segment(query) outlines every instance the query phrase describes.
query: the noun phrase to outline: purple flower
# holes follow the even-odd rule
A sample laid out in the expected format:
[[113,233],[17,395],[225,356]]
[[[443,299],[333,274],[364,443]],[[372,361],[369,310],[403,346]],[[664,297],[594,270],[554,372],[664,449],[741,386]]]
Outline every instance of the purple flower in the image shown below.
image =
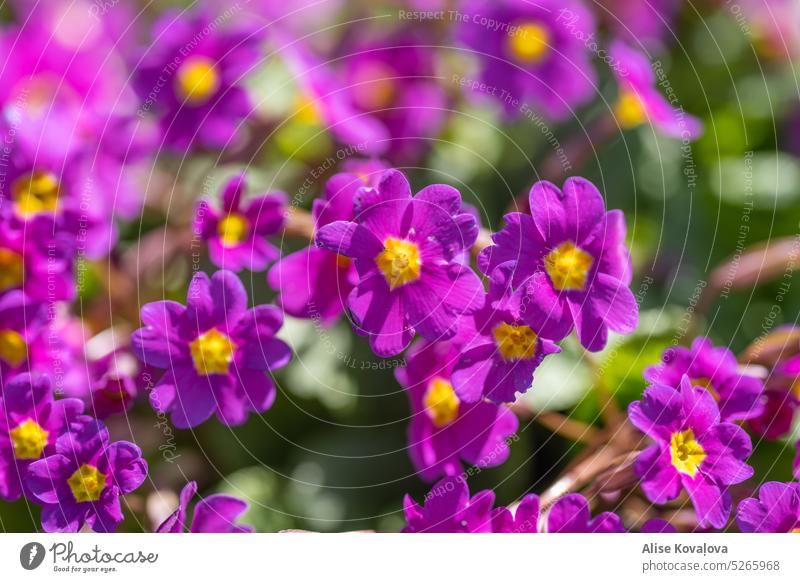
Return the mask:
[[736,518],[741,531],[748,533],[800,533],[800,483],[766,482],[759,489],[758,498],[746,498],[738,506]]
[[386,126],[374,116],[359,109],[351,90],[342,79],[313,53],[311,49],[289,35],[276,33],[280,51],[299,84],[301,93],[294,117],[298,121],[314,126],[326,127],[339,142],[352,146],[367,155],[381,155],[386,151],[389,144],[390,136]]
[[465,318],[457,340],[462,345],[452,376],[453,385],[459,398],[467,402],[476,402],[484,398],[497,402],[514,402],[517,392],[524,393],[530,388],[535,370],[546,355],[559,352],[559,348],[522,321],[522,293],[511,291],[512,267],[509,263],[495,268],[490,277],[490,289],[484,307],[472,316]]
[[599,0],[606,9],[597,11],[606,17],[608,24],[617,35],[626,37],[632,42],[653,47],[658,47],[672,35],[672,25],[681,6],[681,0]]
[[432,343],[420,339],[409,350],[406,367],[397,369],[395,374],[399,382],[406,390],[410,400],[412,416],[408,431],[409,453],[416,469],[424,480],[432,481],[440,477],[457,475],[462,472],[461,461],[483,468],[501,465],[509,455],[508,438],[517,431],[518,420],[510,409],[486,402],[471,404],[461,402],[450,381],[452,367],[458,357],[458,349],[449,342]]
[[27,490],[25,479],[29,466],[35,461],[52,453],[56,441],[78,418],[83,411],[83,403],[77,399],[55,400],[48,377],[24,373],[5,382],[0,397],[0,496],[7,500],[14,501]]
[[511,288],[523,290],[523,321],[543,336],[557,341],[564,338],[575,326],[581,345],[594,352],[606,346],[609,329],[618,333],[631,333],[638,322],[638,306],[628,286],[631,280],[631,261],[625,242],[626,229],[623,212],[614,210],[606,212],[602,196],[594,185],[582,178],[570,178],[565,183],[563,192],[551,183],[543,181],[534,185],[528,198],[532,214],[510,213],[505,218],[507,225],[493,236],[494,245],[483,250],[477,262],[484,273],[491,274],[497,266],[507,262],[515,267]]
[[483,306],[484,291],[480,280],[474,272],[459,261],[461,255],[471,247],[477,238],[478,228],[474,216],[462,212],[460,192],[446,185],[430,185],[412,197],[409,183],[401,172],[390,170],[384,174],[378,188],[363,188],[357,195],[354,221],[337,221],[322,227],[316,235],[316,244],[322,248],[353,258],[360,280],[347,299],[356,332],[368,336],[373,351],[379,356],[392,357],[408,346],[417,331],[431,341],[447,340],[455,335],[457,318],[466,313],[471,313]]
[[167,9],[153,26],[153,40],[151,45],[143,49],[141,61],[135,74],[135,85],[143,101],[140,110],[156,112],[159,116],[165,142],[177,150],[183,150],[197,144],[212,148],[224,148],[236,139],[241,122],[250,115],[252,106],[245,89],[241,87],[241,81],[262,58],[260,47],[265,31],[255,20],[236,20],[235,24],[221,25],[215,24],[214,15],[206,11],[182,12]]
[[246,511],[248,506],[246,502],[231,496],[218,494],[209,496],[200,500],[195,506],[193,516],[187,527],[186,523],[189,503],[197,492],[197,482],[191,481],[185,485],[181,492],[179,506],[165,521],[158,526],[156,533],[252,533],[253,527],[235,524],[238,517]]
[[764,411],[763,382],[754,376],[739,373],[735,355],[726,347],[715,347],[707,337],[699,337],[694,340],[690,349],[680,346],[668,348],[663,354],[661,363],[647,368],[644,373],[645,379],[653,383],[663,384],[676,388],[680,385],[684,375],[688,376],[692,384],[705,387],[718,402],[722,421],[733,421],[758,417]]
[[668,522],[657,518],[654,518],[647,521],[641,528],[641,533],[677,533],[677,529]]
[[138,391],[134,380],[138,371],[135,358],[129,352],[119,349],[113,351],[98,359],[88,363],[91,378],[90,407],[94,416],[101,419],[117,414],[123,414],[133,406]]
[[137,357],[146,365],[167,370],[150,393],[151,404],[159,412],[170,413],[172,422],[178,428],[193,428],[208,419],[215,411],[220,421],[228,425],[243,424],[250,412],[262,413],[273,404],[276,390],[269,373],[287,364],[291,357],[289,346],[274,337],[284,321],[280,311],[272,305],[259,305],[247,311],[247,295],[241,281],[230,271],[217,271],[211,279],[203,273],[196,274],[188,288],[187,307],[173,301],[163,301],[146,304],[140,312],[144,326],[133,333],[132,348]]
[[120,497],[138,488],[145,480],[147,473],[147,462],[142,458],[140,448],[126,440],[109,443],[108,430],[98,421],[87,421],[77,431],[64,434],[55,441],[55,453],[31,464],[29,470],[28,484],[34,497],[43,504],[42,513],[42,526],[46,532],[78,532],[85,524],[98,532],[112,532],[123,519]]
[[698,139],[703,134],[703,126],[701,121],[689,115],[679,108],[673,107],[670,103],[656,88],[657,82],[656,75],[646,56],[621,42],[617,42],[611,46],[610,54],[615,64],[613,68],[619,87],[619,94],[614,112],[619,125],[626,130],[649,122],[658,130],[668,136],[688,140]]
[[632,403],[629,408],[629,416],[632,423],[656,443],[641,452],[636,463],[636,471],[641,479],[641,487],[651,502],[661,504],[677,498],[682,489],[686,490],[695,508],[700,526],[721,528],[725,526],[731,507],[731,498],[725,487],[744,481],[753,475],[753,469],[744,462],[751,453],[751,443],[748,434],[735,424],[720,421],[720,414],[715,400],[705,388],[692,386],[688,377],[684,377],[678,389],[659,384],[650,385],[645,392],[643,400]]
[[588,502],[581,494],[568,494],[558,499],[549,511],[547,517],[547,533],[625,533],[625,529],[619,517],[611,512],[604,512],[592,518]]
[[388,155],[394,160],[407,162],[415,159],[426,150],[441,130],[446,120],[449,101],[446,94],[436,80],[434,44],[436,40],[424,36],[420,30],[403,29],[390,34],[370,38],[366,35],[355,35],[356,39],[344,48],[344,77],[355,104],[359,109],[372,115],[384,124],[391,137]]
[[549,510],[543,523],[544,529],[539,530],[540,516],[540,501],[538,496],[531,494],[524,497],[513,512],[508,508],[502,507],[496,509],[493,515],[493,531],[497,533],[573,533],[624,533],[625,529],[619,517],[611,512],[604,512],[593,518],[587,501],[581,494],[568,494],[558,499]]
[[438,482],[425,497],[424,505],[420,506],[407,494],[404,499],[404,512],[407,523],[402,533],[492,533],[492,508],[495,497],[494,492],[487,490],[481,491],[471,498],[467,485],[461,477],[446,477]]
[[[295,317],[316,319],[326,326],[336,321],[342,315],[346,298],[358,282],[358,276],[353,262],[347,257],[311,245],[301,250],[283,257],[269,272],[267,279],[271,287],[279,292],[279,303],[285,312]],[[366,183],[355,174],[344,173],[335,175],[326,183],[322,198],[313,200],[312,217],[316,230],[336,221],[353,221],[353,207],[355,195]]]
[[264,239],[265,237],[276,233],[283,227],[285,220],[285,208],[287,201],[285,194],[277,192],[255,197],[243,205],[241,199],[247,182],[244,174],[231,179],[224,188],[223,195],[222,212],[218,211],[205,201],[199,202],[195,216],[195,232],[199,232],[204,240],[208,241],[209,253],[212,262],[219,267],[237,272],[246,269],[253,271],[262,271],[273,261],[280,256],[280,251]]
[[11,227],[8,207],[3,208],[0,201],[0,293],[21,288],[31,299],[42,301],[71,301],[75,295],[73,264],[75,249],[74,240],[64,233],[52,234],[52,223],[49,227],[46,220],[32,222],[27,228],[20,230]]
[[558,119],[568,116],[574,108],[589,101],[595,93],[595,76],[586,44],[594,33],[595,25],[593,16],[580,2],[573,0],[538,0],[534,2],[521,2],[517,0],[473,0],[463,5],[461,12],[465,20],[458,23],[459,40],[474,52],[481,61],[481,93],[490,94],[499,99],[509,115],[516,116],[535,110],[544,112],[547,117]]

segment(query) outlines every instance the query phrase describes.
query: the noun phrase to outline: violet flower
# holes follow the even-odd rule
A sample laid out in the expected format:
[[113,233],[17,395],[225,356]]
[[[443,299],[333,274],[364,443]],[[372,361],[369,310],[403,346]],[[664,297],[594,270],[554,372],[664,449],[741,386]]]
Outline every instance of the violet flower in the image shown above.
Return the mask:
[[741,501],[737,509],[737,522],[741,530],[746,533],[800,533],[800,483],[767,482],[761,485],[758,491],[758,498],[748,498]]
[[192,518],[187,525],[188,507],[190,502],[197,492],[197,485],[195,481],[191,481],[182,488],[178,508],[158,526],[155,533],[249,533],[253,531],[253,527],[236,524],[237,519],[247,510],[248,504],[241,500],[231,496],[219,494],[213,495],[203,498],[195,505]]
[[215,412],[220,421],[228,425],[244,424],[250,412],[261,413],[271,406],[277,392],[269,373],[289,363],[291,352],[287,345],[274,337],[283,322],[281,311],[272,305],[260,305],[248,310],[245,288],[237,276],[229,271],[217,271],[212,278],[197,272],[188,288],[187,307],[173,301],[162,301],[146,304],[141,311],[143,327],[133,333],[132,350],[145,365],[167,370],[150,393],[151,404],[158,412],[171,414],[172,423],[179,428],[194,427],[205,421]]

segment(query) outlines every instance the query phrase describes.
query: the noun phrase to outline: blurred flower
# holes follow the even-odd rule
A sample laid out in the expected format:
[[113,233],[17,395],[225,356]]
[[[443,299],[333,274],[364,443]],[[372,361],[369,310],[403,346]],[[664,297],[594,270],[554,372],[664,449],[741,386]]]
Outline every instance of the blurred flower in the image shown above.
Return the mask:
[[581,3],[575,0],[538,0],[534,3],[515,0],[469,0],[461,6],[464,21],[457,22],[457,37],[481,60],[481,81],[485,84],[480,90],[500,101],[508,115],[514,117],[527,113],[523,106],[542,112],[548,117],[558,119],[568,116],[575,108],[588,102],[595,92],[595,75],[587,45],[592,42],[595,31],[594,17]]
[[222,198],[222,212],[217,211],[205,199],[198,204],[195,214],[195,232],[199,232],[204,240],[208,241],[209,254],[213,263],[219,267],[237,272],[246,269],[253,271],[261,271],[280,256],[280,251],[264,238],[280,231],[285,223],[287,196],[281,192],[271,193],[256,197],[243,204],[241,199],[246,186],[246,175],[240,175],[231,179],[224,187]]
[[186,523],[189,503],[197,492],[197,483],[191,480],[182,489],[178,508],[156,529],[156,533],[249,533],[254,530],[249,526],[237,525],[236,521],[240,515],[246,511],[248,506],[246,502],[231,496],[218,494],[209,496],[200,500],[195,506],[193,516],[187,527]]
[[167,370],[150,393],[151,404],[159,413],[171,413],[172,423],[179,428],[193,428],[208,419],[215,411],[220,421],[228,425],[244,424],[250,411],[260,413],[269,408],[274,401],[276,390],[269,373],[287,364],[292,355],[288,345],[274,337],[283,322],[280,310],[270,305],[259,305],[247,311],[247,294],[241,281],[231,271],[217,271],[211,279],[203,273],[197,273],[189,286],[186,307],[174,301],[160,301],[143,305],[141,312],[143,327],[133,333],[132,349],[143,364]]
[[490,533],[492,529],[492,519],[491,515],[495,497],[494,492],[488,490],[482,491],[470,498],[468,487],[461,477],[446,477],[438,482],[425,497],[424,506],[420,506],[407,494],[404,499],[404,512],[407,524],[402,533]]
[[638,320],[638,306],[628,286],[631,280],[631,260],[625,244],[626,227],[623,212],[616,210],[606,212],[602,196],[594,185],[582,178],[570,178],[565,183],[563,192],[551,183],[543,181],[534,184],[529,196],[532,214],[512,213],[505,216],[506,226],[493,236],[494,245],[483,250],[478,260],[481,270],[488,275],[504,262],[514,265],[512,284],[513,289],[524,289],[522,320],[543,336],[555,340],[563,339],[575,326],[581,344],[590,351],[598,351],[606,345],[609,330],[624,334],[634,331]]
[[92,380],[89,398],[91,412],[98,418],[103,419],[116,414],[123,414],[132,407],[137,395],[136,381],[134,381],[138,368],[135,364],[129,361],[133,356],[125,350],[119,349],[88,363]]
[[144,481],[147,475],[147,462],[142,458],[140,448],[126,440],[109,443],[108,430],[98,421],[87,421],[75,432],[66,433],[56,440],[55,453],[31,464],[29,470],[28,484],[34,497],[43,504],[42,513],[42,528],[48,532],[78,532],[85,524],[98,532],[113,532],[123,519],[120,497],[138,488]]
[[[358,281],[358,275],[352,261],[348,257],[311,245],[279,260],[269,272],[267,278],[271,287],[279,292],[278,301],[285,312],[293,316],[318,320],[323,325],[330,325],[342,315],[345,300]],[[312,217],[315,230],[337,221],[350,221],[354,219],[353,206],[356,193],[368,183],[355,174],[341,173],[331,177],[326,184],[322,196],[313,201]],[[369,178],[372,183],[378,179]]]
[[646,389],[643,400],[632,403],[629,408],[629,416],[632,423],[656,443],[640,453],[636,462],[636,471],[641,479],[641,487],[651,502],[662,504],[678,497],[682,489],[686,490],[695,508],[700,527],[725,527],[731,508],[731,497],[724,487],[742,482],[752,476],[754,470],[744,462],[751,453],[751,443],[748,434],[735,424],[720,422],[719,410],[714,399],[706,389],[692,386],[688,377],[684,376],[677,390],[666,385],[654,384]]
[[373,351],[379,356],[390,357],[399,353],[409,344],[417,331],[430,341],[445,340],[455,336],[458,316],[473,312],[482,306],[484,293],[481,281],[473,271],[458,262],[457,258],[474,244],[479,231],[473,216],[463,213],[460,192],[446,185],[430,185],[412,197],[410,186],[404,174],[391,169],[384,174],[378,187],[361,189],[356,199],[355,222],[337,221],[322,227],[316,235],[316,244],[322,248],[353,258],[359,275],[359,283],[347,299],[356,332],[368,336]]
[[4,376],[4,384],[0,398],[0,497],[10,501],[16,500],[24,492],[30,497],[27,491],[25,477],[31,463],[53,453],[56,440],[76,421],[83,411],[83,403],[77,399],[67,399],[55,400],[48,376],[24,373],[9,380]]
[[660,519],[654,518],[647,521],[641,528],[641,533],[677,533],[676,528],[669,523]]
[[495,509],[492,515],[493,524],[492,525],[493,532],[498,533],[539,533],[538,524],[540,517],[540,501],[538,496],[533,494],[527,494],[514,509],[505,507],[499,507]]
[[438,82],[435,67],[435,40],[422,34],[424,29],[417,30],[403,29],[387,35],[383,30],[379,38],[368,38],[364,35],[355,35],[355,40],[342,49],[343,57],[344,78],[357,108],[373,115],[385,125],[390,137],[388,156],[394,161],[408,163],[418,159],[419,155],[428,149],[441,130],[446,120],[449,103],[445,92]]
[[226,22],[222,16],[215,16],[205,9],[191,12],[168,10],[161,14],[152,29],[152,43],[144,48],[135,75],[135,85],[142,101],[141,112],[153,111],[159,117],[165,143],[177,151],[200,145],[210,148],[223,148],[234,142],[239,134],[242,121],[250,115],[252,106],[246,91],[241,86],[242,79],[259,63],[263,56],[260,46],[264,36],[264,28],[256,24],[254,19],[243,19]]
[[741,8],[746,14],[746,23],[750,33],[755,39],[754,45],[761,55],[772,59],[789,61],[800,54],[800,32],[797,23],[800,18],[800,5],[794,0],[741,0]]
[[419,339],[408,351],[405,368],[398,368],[395,373],[398,382],[406,389],[411,405],[411,421],[408,429],[409,453],[416,469],[424,480],[432,481],[440,477],[457,475],[462,472],[461,460],[481,468],[497,466],[505,462],[509,454],[508,438],[516,432],[519,421],[510,409],[483,401],[471,404],[460,401],[451,383],[451,371],[460,351],[449,342],[430,342]]
[[614,111],[617,121],[623,129],[631,129],[647,123],[651,124],[659,131],[668,136],[680,139],[692,140],[698,139],[703,133],[703,126],[701,121],[685,112],[677,103],[671,103],[658,91],[656,74],[646,56],[621,42],[617,42],[612,45],[610,53],[614,63],[613,71],[619,86],[619,93]]
[[352,90],[328,64],[322,61],[301,41],[286,35],[278,35],[279,50],[293,74],[300,88],[300,93],[292,118],[314,126],[326,127],[338,141],[353,147],[363,154],[373,156],[383,154],[389,146],[390,136],[386,126],[374,116],[361,110],[356,104]]
[[621,521],[617,515],[611,512],[604,512],[592,518],[588,502],[581,494],[568,494],[557,500],[547,514],[547,533],[626,533]]
[[738,506],[736,518],[740,529],[746,533],[800,533],[800,483],[767,482],[761,485],[758,492],[758,498],[746,498]]
[[599,0],[599,4],[606,8],[597,10],[597,13],[607,21],[610,28],[615,32],[617,36],[624,37],[629,41],[639,43],[649,47],[659,48],[663,44],[673,41],[677,36],[677,30],[673,29],[674,22],[682,4],[681,0]]
[[0,293],[15,290],[22,290],[32,299],[45,302],[73,300],[76,293],[73,275],[75,250],[73,241],[64,233],[53,234],[46,221],[31,222],[25,229],[18,230],[11,227],[8,208],[0,209]]
[[721,419],[726,422],[757,417],[764,411],[763,382],[754,376],[739,373],[735,355],[726,347],[716,347],[706,336],[694,339],[691,349],[680,346],[671,347],[665,350],[660,364],[645,369],[644,376],[647,381],[678,388],[684,375],[688,376],[692,385],[698,385],[706,388],[719,404]]
[[490,288],[484,307],[469,317],[465,317],[456,341],[461,345],[453,373],[453,382],[457,395],[466,402],[477,402],[484,398],[497,402],[514,402],[517,392],[524,393],[531,387],[534,372],[546,355],[559,352],[558,347],[522,321],[522,294],[511,290],[513,265],[506,263],[494,269],[490,278]]

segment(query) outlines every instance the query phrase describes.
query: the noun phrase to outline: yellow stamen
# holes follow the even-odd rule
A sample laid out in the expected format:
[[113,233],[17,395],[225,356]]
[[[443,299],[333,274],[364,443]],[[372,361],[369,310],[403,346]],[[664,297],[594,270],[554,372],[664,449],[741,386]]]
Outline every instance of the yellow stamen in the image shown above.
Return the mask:
[[535,354],[538,337],[536,333],[527,325],[512,325],[505,323],[501,323],[492,332],[501,355],[506,361],[517,360],[527,360],[533,358]]
[[229,213],[226,217],[219,221],[217,229],[220,237],[224,246],[232,246],[240,243],[247,238],[250,228],[249,220],[244,215],[237,213]]
[[19,367],[28,357],[28,347],[26,342],[22,335],[13,330],[2,330],[0,333],[0,360],[4,361],[13,368]]
[[213,61],[207,57],[197,56],[189,59],[179,68],[176,78],[176,92],[178,96],[193,105],[200,105],[211,99],[218,90],[220,85],[220,77]]
[[9,289],[18,287],[22,285],[24,276],[24,269],[23,256],[9,249],[4,248],[0,248],[0,291],[4,291]]
[[564,242],[549,253],[545,258],[545,268],[556,290],[584,290],[589,271],[593,263],[593,258],[571,242]]
[[674,467],[680,472],[694,478],[701,464],[706,457],[705,449],[695,440],[695,436],[692,429],[687,429],[686,431],[678,432],[672,434],[670,447],[671,461]]
[[509,47],[511,52],[518,60],[528,64],[537,64],[543,61],[550,52],[552,36],[550,30],[541,24],[531,22],[520,26],[509,38]]
[[235,351],[235,346],[228,336],[220,332],[215,328],[209,330],[190,343],[190,349],[195,369],[199,375],[222,374],[227,373]]
[[421,265],[418,246],[412,242],[388,237],[384,243],[384,249],[375,259],[377,265],[384,275],[392,290],[419,279],[420,275]]
[[293,118],[300,123],[307,125],[318,126],[323,124],[323,119],[317,108],[316,100],[304,95],[300,95],[295,104],[295,112]]
[[106,482],[106,476],[99,471],[96,467],[86,464],[82,464],[67,481],[74,497],[77,502],[97,501],[100,497]]
[[57,178],[52,173],[36,171],[25,175],[15,180],[12,189],[17,213],[24,218],[41,213],[53,213],[57,210],[60,188]]
[[43,429],[38,423],[31,419],[28,419],[9,432],[13,447],[15,458],[30,460],[40,458],[47,443],[49,432]]
[[715,400],[719,401],[720,397],[718,393],[714,387],[711,380],[705,377],[701,377],[699,378],[691,378],[690,382],[693,386],[697,386],[701,387],[705,389],[713,396]]
[[460,402],[450,382],[438,377],[432,380],[429,384],[423,400],[424,405],[427,413],[436,428],[441,428],[448,425],[458,417]]
[[647,122],[647,112],[641,98],[635,93],[631,91],[623,91],[619,97],[615,107],[615,114],[621,127],[625,129],[631,129],[639,126]]

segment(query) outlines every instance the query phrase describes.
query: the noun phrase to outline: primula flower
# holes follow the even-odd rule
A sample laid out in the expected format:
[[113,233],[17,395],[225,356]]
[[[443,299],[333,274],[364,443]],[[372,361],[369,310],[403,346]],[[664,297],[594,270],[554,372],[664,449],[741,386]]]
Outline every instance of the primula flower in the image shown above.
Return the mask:
[[[312,245],[294,253],[285,256],[270,269],[267,279],[271,287],[279,292],[279,303],[285,312],[295,317],[315,319],[324,325],[330,325],[340,317],[344,310],[345,300],[359,280],[353,262],[349,258]],[[354,174],[343,173],[334,175],[326,182],[322,197],[313,201],[312,214],[315,230],[337,221],[353,221],[353,206],[356,193],[367,183]]]
[[371,114],[385,125],[391,137],[388,154],[391,159],[403,162],[412,161],[429,148],[433,140],[440,132],[446,120],[449,99],[436,79],[434,40],[423,35],[423,30],[402,29],[388,36],[384,34],[371,38],[359,35],[342,49],[344,77],[355,104],[359,109]]
[[516,432],[519,423],[513,412],[506,407],[484,402],[470,404],[460,401],[451,383],[451,371],[460,351],[449,342],[432,343],[420,339],[408,351],[405,368],[398,368],[395,373],[398,382],[405,388],[410,400],[412,418],[408,429],[409,451],[413,464],[424,480],[432,481],[442,476],[459,475],[462,471],[461,461],[483,468],[501,465],[509,455],[508,438]]
[[474,244],[479,229],[474,217],[461,211],[461,198],[458,191],[446,185],[430,185],[412,197],[409,183],[401,172],[390,170],[384,174],[378,188],[363,188],[357,196],[354,221],[337,221],[322,227],[316,235],[316,244],[322,248],[354,259],[360,280],[347,299],[356,332],[368,336],[373,351],[379,356],[392,357],[408,346],[417,331],[430,341],[447,340],[455,335],[457,318],[466,313],[471,313],[483,306],[484,292],[480,278],[458,259]]
[[604,16],[609,26],[619,36],[627,37],[632,42],[643,44],[649,47],[657,48],[661,46],[673,36],[674,32],[671,27],[681,6],[681,0],[599,0],[600,4],[604,6],[606,10],[597,10],[598,15]]
[[75,296],[74,272],[75,240],[65,233],[52,234],[52,225],[48,226],[46,221],[36,221],[23,230],[17,230],[10,225],[9,209],[0,203],[0,293],[21,289],[32,299],[44,302],[63,301],[71,301]]
[[643,374],[647,381],[677,388],[680,384],[684,375],[688,376],[692,384],[705,387],[718,402],[722,421],[733,421],[758,417],[764,411],[763,383],[760,379],[739,372],[735,355],[726,347],[715,347],[707,337],[699,337],[694,340],[690,349],[680,346],[671,347],[664,351],[661,364],[647,368]]
[[[611,512],[604,512],[593,518],[587,501],[581,494],[568,494],[558,499],[549,510],[543,524],[545,528],[540,533],[625,533],[625,529],[619,517]],[[509,508],[498,508],[493,517],[494,522],[493,529],[496,533],[538,533],[539,513],[539,498],[535,495],[527,495],[522,500],[513,513]]]
[[215,411],[221,422],[230,425],[243,424],[250,412],[262,412],[272,405],[276,390],[269,373],[287,364],[291,357],[289,346],[274,337],[283,322],[280,310],[270,305],[259,305],[247,311],[247,296],[243,283],[230,271],[217,271],[211,279],[203,273],[196,274],[188,288],[187,307],[173,301],[163,301],[146,304],[140,311],[144,327],[133,333],[132,350],[145,365],[167,370],[151,392],[151,403],[158,412],[170,413],[172,422],[178,428],[194,427],[208,419]]
[[109,443],[108,430],[98,421],[87,421],[76,432],[68,432],[56,440],[54,453],[29,465],[28,484],[34,497],[43,504],[42,513],[42,526],[46,532],[78,532],[85,524],[98,532],[112,532],[123,519],[120,497],[133,491],[143,483],[147,475],[147,462],[142,458],[140,448],[126,440]]
[[620,42],[612,44],[610,53],[615,65],[612,69],[619,85],[619,93],[614,110],[617,121],[623,129],[630,129],[649,123],[665,135],[679,139],[696,140],[703,134],[703,123],[685,112],[680,108],[674,106],[658,91],[656,75],[650,63],[645,55]]
[[748,498],[741,501],[737,509],[737,522],[742,532],[749,533],[800,533],[800,483],[767,482],[760,486],[758,493],[758,498]]
[[389,145],[390,135],[385,125],[373,115],[363,111],[357,106],[351,89],[329,65],[321,61],[308,46],[286,34],[275,32],[281,55],[285,59],[299,86],[300,92],[293,118],[308,125],[327,128],[339,142],[355,147],[367,155],[373,156],[385,153]]
[[700,526],[721,528],[725,526],[731,507],[731,498],[725,486],[741,483],[753,475],[753,469],[744,462],[751,453],[751,443],[748,434],[735,424],[720,421],[720,413],[714,398],[705,388],[693,386],[686,375],[677,390],[666,385],[654,384],[646,389],[643,400],[632,403],[629,408],[629,416],[632,423],[656,443],[641,452],[636,462],[636,471],[641,479],[641,487],[651,502],[662,504],[677,498],[682,489],[686,490],[695,508]]
[[242,121],[251,114],[252,104],[240,81],[259,63],[263,55],[260,46],[264,36],[264,28],[253,20],[239,19],[221,26],[215,24],[214,15],[204,10],[189,12],[166,10],[153,25],[153,43],[142,50],[142,57],[136,73],[135,84],[142,100],[141,111],[155,111],[160,119],[165,142],[177,150],[183,150],[197,144],[212,148],[222,148],[235,140]]
[[244,175],[233,177],[225,186],[222,197],[222,208],[219,212],[204,200],[199,203],[195,213],[195,232],[199,232],[204,240],[208,241],[209,254],[213,263],[219,267],[237,272],[246,269],[253,271],[262,271],[273,261],[280,256],[280,251],[264,238],[278,232],[284,225],[287,199],[285,193],[277,192],[256,197],[243,204],[241,199],[246,186],[246,179]]
[[200,500],[195,506],[192,518],[187,525],[188,506],[197,491],[197,482],[191,481],[185,485],[181,492],[178,508],[162,523],[158,527],[155,533],[249,533],[253,531],[253,527],[237,524],[236,520],[247,510],[248,504],[241,500],[231,496],[219,494],[209,496]]
[[594,185],[582,178],[570,178],[565,183],[563,192],[551,183],[543,181],[533,185],[528,201],[533,214],[511,213],[505,216],[507,225],[493,236],[494,245],[483,250],[477,262],[484,273],[491,274],[497,266],[507,262],[515,267],[511,287],[524,289],[524,322],[543,336],[557,341],[563,338],[575,327],[581,344],[591,351],[598,351],[606,345],[609,329],[618,333],[629,333],[634,330],[638,320],[638,306],[628,286],[631,280],[631,260],[625,244],[626,229],[623,212],[615,210],[606,212],[602,196]]
[[492,533],[492,508],[495,497],[494,491],[484,490],[471,497],[466,483],[459,477],[446,477],[438,482],[425,497],[424,505],[420,506],[407,494],[404,499],[404,511],[406,523],[402,533]]
[[522,320],[522,293],[511,291],[512,265],[504,264],[493,270],[490,280],[490,289],[483,308],[470,317],[465,317],[457,340],[462,345],[453,372],[453,384],[459,397],[466,402],[476,402],[483,398],[498,402],[514,402],[517,392],[525,393],[532,384],[534,372],[546,355],[561,351],[554,343],[544,338]]
[[460,10],[465,20],[458,25],[458,39],[476,54],[481,61],[481,81],[485,84],[480,90],[497,98],[511,117],[526,114],[525,108],[544,112],[548,117],[558,119],[566,117],[576,107],[588,102],[594,94],[595,76],[591,63],[591,56],[586,46],[595,29],[594,17],[580,2],[573,0],[538,0],[534,2],[521,2],[517,0],[474,0],[464,4]]
[[10,501],[18,499],[23,492],[27,492],[26,483],[28,468],[33,462],[53,453],[56,440],[77,421],[83,410],[83,403],[77,399],[67,399],[55,400],[49,379],[45,376],[23,373],[6,382],[0,396],[0,497]]
[[138,371],[135,358],[128,352],[120,349],[115,350],[96,360],[87,363],[90,372],[91,382],[89,399],[92,414],[98,418],[103,419],[116,414],[121,414],[129,410],[134,403],[138,392],[134,379]]

